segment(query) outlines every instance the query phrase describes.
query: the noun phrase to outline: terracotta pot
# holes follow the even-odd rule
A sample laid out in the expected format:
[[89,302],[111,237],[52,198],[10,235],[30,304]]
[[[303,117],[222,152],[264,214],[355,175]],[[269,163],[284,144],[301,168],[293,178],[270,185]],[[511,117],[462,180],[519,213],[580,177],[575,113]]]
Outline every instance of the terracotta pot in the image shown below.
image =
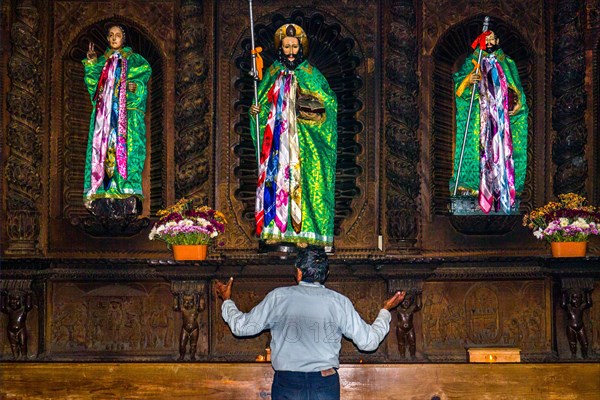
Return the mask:
[[208,245],[172,245],[173,255],[175,260],[179,261],[194,260],[205,260],[207,256],[207,251]]
[[584,257],[586,254],[587,246],[587,242],[552,242],[551,245],[552,253],[553,257]]

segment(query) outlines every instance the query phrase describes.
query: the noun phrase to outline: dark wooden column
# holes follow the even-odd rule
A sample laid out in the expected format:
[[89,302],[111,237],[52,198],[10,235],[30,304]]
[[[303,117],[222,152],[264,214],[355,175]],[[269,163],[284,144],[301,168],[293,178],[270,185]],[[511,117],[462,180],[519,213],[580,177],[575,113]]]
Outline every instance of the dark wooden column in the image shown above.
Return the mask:
[[556,166],[553,191],[555,195],[574,192],[582,195],[586,194],[586,182],[588,175],[588,161],[585,154],[587,135],[585,123],[586,99],[586,93],[584,85],[585,73],[585,59],[583,35],[582,12],[585,2],[577,0],[562,0],[556,2],[555,16],[553,57],[554,69],[552,80],[552,91],[554,99],[554,104],[552,112],[552,125],[556,133],[552,149],[552,159]]
[[386,151],[384,176],[385,210],[386,249],[390,251],[415,252],[417,244],[419,211],[418,202],[420,191],[419,159],[420,147],[417,132],[419,121],[419,113],[417,107],[417,100],[419,92],[419,85],[416,71],[418,62],[415,8],[412,0],[396,0],[389,3],[390,16],[384,16],[384,21],[388,18],[388,24],[383,42],[385,58],[384,73],[384,100],[385,104],[384,121]]
[[210,154],[209,145],[211,133],[209,114],[210,105],[209,94],[205,84],[209,69],[207,62],[210,58],[206,57],[206,44],[207,32],[204,20],[203,4],[202,0],[188,0],[182,2],[179,14],[180,15],[177,28],[177,39],[176,58],[177,62],[176,83],[175,126],[176,130],[175,153],[176,170],[175,175],[175,195],[177,199],[186,196],[195,195],[208,202],[212,196],[209,186],[210,166]]
[[10,35],[12,50],[8,66],[8,74],[10,78],[10,89],[7,96],[7,106],[9,117],[9,124],[6,138],[8,151],[4,173],[6,180],[6,220],[5,226],[7,241],[6,254],[31,256],[40,254],[38,246],[40,231],[40,206],[39,202],[42,191],[42,180],[39,172],[42,167],[42,148],[39,137],[43,119],[40,103],[42,92],[41,70],[42,66],[42,46],[39,38],[40,32],[40,17],[38,9],[31,0],[16,2],[16,14]]

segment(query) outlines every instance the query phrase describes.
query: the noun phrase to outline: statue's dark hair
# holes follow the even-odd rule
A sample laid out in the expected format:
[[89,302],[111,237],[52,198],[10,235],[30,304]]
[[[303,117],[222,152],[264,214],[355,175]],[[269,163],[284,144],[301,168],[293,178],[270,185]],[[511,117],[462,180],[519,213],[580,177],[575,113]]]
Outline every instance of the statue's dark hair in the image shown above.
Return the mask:
[[309,246],[299,251],[295,266],[302,271],[302,281],[311,283],[315,282],[324,283],[328,276],[329,268],[328,258],[324,248],[316,246]]

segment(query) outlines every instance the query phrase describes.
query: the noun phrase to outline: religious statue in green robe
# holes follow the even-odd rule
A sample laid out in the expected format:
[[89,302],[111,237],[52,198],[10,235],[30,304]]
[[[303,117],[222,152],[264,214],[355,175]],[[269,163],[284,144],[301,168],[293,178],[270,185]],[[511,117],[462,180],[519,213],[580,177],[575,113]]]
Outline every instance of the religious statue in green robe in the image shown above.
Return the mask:
[[[258,88],[258,103],[250,108],[251,132],[260,156],[255,210],[256,234],[268,243],[294,243],[300,246],[312,245],[331,246],[333,242],[335,177],[337,154],[337,99],[324,76],[304,58],[308,51],[308,38],[302,28],[294,24],[285,24],[275,32],[275,46],[278,52],[278,59],[266,70]],[[254,122],[258,113],[260,141],[257,141],[256,122]]]
[[[475,50],[465,61],[459,71],[454,74],[456,109],[456,134],[453,173],[449,186],[451,195],[455,187],[473,84],[476,88],[458,183],[458,195],[476,195],[482,212],[499,211],[509,214],[515,206],[515,199],[523,192],[527,163],[528,108],[516,65],[498,46],[499,40],[492,31],[485,31],[472,45]],[[481,65],[477,65],[479,48],[486,49],[482,52]]]
[[141,55],[134,53],[130,47],[124,47],[125,39],[125,31],[122,26],[114,25],[109,28],[108,35],[109,48],[98,59],[94,50],[94,45],[90,43],[86,59],[82,60],[85,70],[85,83],[91,98],[93,109],[90,120],[84,181],[84,203],[88,209],[93,210],[95,201],[101,199],[135,199],[133,209],[143,199],[142,186],[142,174],[146,153],[146,130],[144,118],[147,98],[147,83],[151,74],[151,66]]

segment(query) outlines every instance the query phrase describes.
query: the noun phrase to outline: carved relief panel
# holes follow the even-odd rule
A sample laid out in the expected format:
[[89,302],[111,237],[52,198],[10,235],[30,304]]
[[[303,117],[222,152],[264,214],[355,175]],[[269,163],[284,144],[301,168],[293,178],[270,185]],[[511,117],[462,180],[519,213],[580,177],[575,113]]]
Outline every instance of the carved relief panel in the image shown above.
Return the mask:
[[105,359],[124,357],[131,359],[142,356],[146,358],[176,358],[178,354],[178,334],[181,324],[180,318],[173,309],[173,298],[169,284],[162,282],[110,283],[81,283],[53,282],[51,286],[50,293],[48,334],[46,338],[48,352],[56,358],[65,357],[75,358],[79,357]]
[[[260,355],[266,356],[266,348],[269,347],[271,337],[269,331],[265,331],[253,337],[238,338],[233,335],[229,327],[222,318],[221,313],[221,300],[215,299],[211,305],[211,352],[212,357],[218,360],[232,360],[246,362],[254,361]],[[276,287],[285,286],[281,283],[271,282],[267,283],[262,281],[258,282],[241,280],[235,280],[235,302],[238,309],[243,312],[248,312],[255,306],[263,300],[267,293]]]
[[[336,176],[335,237],[336,251],[350,251],[369,252],[377,249],[378,225],[367,221],[377,221],[377,163],[379,151],[375,67],[374,61],[378,51],[376,46],[378,33],[377,14],[379,5],[375,2],[347,1],[343,3],[325,1],[295,2],[296,8],[281,8],[279,2],[254,2],[256,45],[262,47],[266,68],[273,62],[275,55],[273,32],[284,23],[293,22],[302,26],[307,32],[311,50],[307,57],[325,76],[338,98],[338,156]],[[226,234],[226,252],[254,252],[258,245],[254,233],[254,204],[257,176],[255,149],[249,133],[248,109],[253,97],[253,84],[247,73],[251,65],[249,24],[247,14],[239,10],[247,10],[248,2],[239,0],[229,0],[218,3],[217,61],[220,73],[217,88],[217,114],[219,122],[216,127],[217,149],[217,204],[232,222]]]
[[523,359],[533,360],[548,357],[551,351],[551,307],[549,295],[549,283],[545,281],[529,281],[525,282],[451,282],[430,282],[424,284],[422,318],[423,323],[422,330],[423,352],[430,361],[466,361],[465,348],[474,347],[496,346],[517,347],[521,349]]
[[[385,283],[382,281],[365,281],[363,282],[330,282],[326,283],[327,287],[340,293],[348,297],[364,321],[370,324],[374,321],[378,314],[386,297]],[[361,353],[350,340],[343,338],[340,356],[341,362],[361,362],[359,361],[372,362],[385,359],[387,352],[387,348],[390,344],[388,340],[384,341],[374,353]]]

